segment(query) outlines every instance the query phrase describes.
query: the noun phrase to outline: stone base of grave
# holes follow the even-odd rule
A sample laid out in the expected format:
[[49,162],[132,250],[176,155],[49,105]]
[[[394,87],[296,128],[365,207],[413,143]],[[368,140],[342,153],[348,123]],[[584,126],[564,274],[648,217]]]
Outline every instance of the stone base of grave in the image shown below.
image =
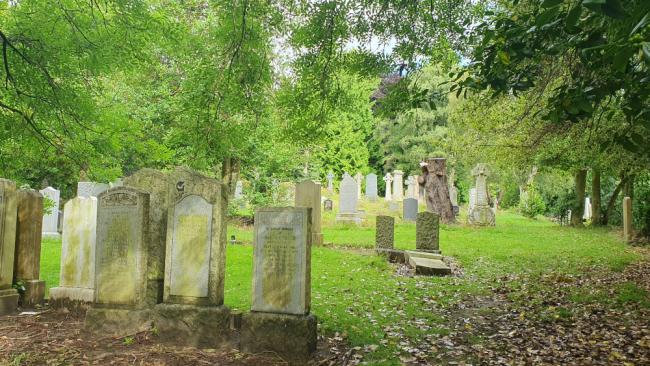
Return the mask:
[[406,261],[405,252],[401,250],[382,248],[376,248],[376,253],[379,255],[386,257],[386,258],[389,262],[396,263],[406,263]]
[[251,312],[242,315],[242,321],[240,347],[242,352],[257,354],[266,352],[275,354],[292,364],[303,365],[310,359],[317,346],[317,318],[313,315],[292,315],[272,313]]
[[23,294],[21,294],[21,306],[24,308],[33,308],[34,306],[42,304],[44,302],[45,288],[45,281],[37,280],[23,280],[25,290]]
[[5,315],[13,314],[17,312],[19,296],[18,292],[14,288],[10,289],[0,290],[0,316]]
[[409,265],[415,268],[416,274],[423,275],[450,275],[451,271],[450,267],[441,260],[437,259],[432,259],[420,257],[409,255],[408,260]]
[[102,308],[92,308],[87,311],[84,324],[86,329],[94,333],[99,333],[110,336],[123,336],[130,335],[135,333],[152,329],[154,312],[150,309],[124,309]]
[[164,342],[202,348],[216,348],[229,342],[231,338],[230,323],[230,310],[224,306],[213,306],[215,307],[174,304],[157,304],[154,310],[154,325],[158,331],[158,338]]
[[49,289],[49,307],[57,309],[67,309],[71,311],[86,310],[90,307],[94,299],[94,290],[86,288],[58,287]]
[[468,222],[474,225],[495,226],[495,214],[492,208],[488,206],[476,206],[470,210],[468,217]]
[[54,239],[62,237],[60,236],[62,235],[58,232],[43,232],[42,234],[42,238],[54,238]]
[[336,217],[336,222],[349,222],[357,224],[360,224],[363,220],[363,218],[360,214],[356,213],[338,213]]
[[323,234],[321,233],[313,233],[312,236],[312,245],[315,246],[322,246],[323,244]]
[[405,251],[405,255],[407,256],[407,261],[409,257],[414,257],[425,258],[435,260],[442,260],[443,256],[442,256],[440,251],[439,250],[431,251],[427,251],[418,250],[414,251]]

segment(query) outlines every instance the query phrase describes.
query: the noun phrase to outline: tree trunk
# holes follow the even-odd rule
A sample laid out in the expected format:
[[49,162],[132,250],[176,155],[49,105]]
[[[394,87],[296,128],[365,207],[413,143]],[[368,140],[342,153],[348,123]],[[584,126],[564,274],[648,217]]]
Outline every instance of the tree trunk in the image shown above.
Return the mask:
[[634,175],[629,175],[627,179],[623,189],[624,195],[624,197],[629,197],[633,202],[634,190]]
[[239,172],[239,163],[237,159],[230,157],[226,157],[222,162],[222,182],[226,185],[228,193],[228,197],[234,194],[235,184],[238,178]]
[[422,167],[422,174],[418,179],[418,184],[424,188],[427,211],[438,214],[442,223],[451,223],[455,222],[455,217],[449,193],[449,186],[447,181],[446,168],[446,160],[442,158],[431,158],[427,160],[427,165]]
[[600,170],[594,169],[592,172],[592,196],[591,200],[592,210],[592,225],[602,225],[601,206],[602,199],[601,194],[601,175]]
[[581,226],[582,224],[584,209],[585,194],[587,169],[581,169],[576,172],[575,178],[575,184],[576,200],[571,218],[571,225],[576,226]]
[[615,188],[610,198],[606,209],[603,214],[602,225],[608,225],[609,219],[610,218],[616,203],[617,198],[624,185],[626,184],[628,178],[623,175],[620,182]]

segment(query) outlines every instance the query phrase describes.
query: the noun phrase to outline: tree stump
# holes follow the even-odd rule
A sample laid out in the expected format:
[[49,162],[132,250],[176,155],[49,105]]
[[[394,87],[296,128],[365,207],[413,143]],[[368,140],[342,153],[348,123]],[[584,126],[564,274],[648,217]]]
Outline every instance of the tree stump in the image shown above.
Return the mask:
[[418,183],[424,190],[427,211],[435,213],[440,217],[440,221],[444,223],[451,223],[455,222],[455,218],[449,192],[446,171],[446,159],[442,158],[430,158],[426,160],[426,165],[422,167],[422,174],[418,179]]

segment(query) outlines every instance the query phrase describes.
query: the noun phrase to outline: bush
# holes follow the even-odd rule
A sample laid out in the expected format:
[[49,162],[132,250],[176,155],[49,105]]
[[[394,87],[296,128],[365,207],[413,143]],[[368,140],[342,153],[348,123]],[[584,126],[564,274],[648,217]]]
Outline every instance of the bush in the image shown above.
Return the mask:
[[650,237],[650,174],[646,174],[640,175],[635,181],[633,204],[633,221],[635,229],[639,232],[639,234],[645,237]]
[[538,215],[542,214],[546,211],[546,206],[541,196],[533,184],[528,186],[527,194],[523,197],[521,197],[519,204],[519,209],[522,214],[527,217],[534,218]]

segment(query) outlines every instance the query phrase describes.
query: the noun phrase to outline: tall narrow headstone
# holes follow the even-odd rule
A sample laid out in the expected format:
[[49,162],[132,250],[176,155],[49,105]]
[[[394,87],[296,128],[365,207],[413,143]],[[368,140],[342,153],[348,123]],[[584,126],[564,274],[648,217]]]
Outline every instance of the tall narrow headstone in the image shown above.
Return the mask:
[[362,196],[362,182],[363,176],[359,171],[355,176],[355,180],[357,184],[357,196],[360,200]]
[[393,173],[393,199],[396,201],[402,201],[404,197],[403,192],[403,172],[400,170],[395,170]]
[[18,292],[12,287],[13,282],[16,234],[17,204],[16,189],[15,182],[0,178],[0,315],[10,314],[15,312],[17,308],[19,296]]
[[633,232],[633,225],[632,206],[632,202],[630,197],[624,197],[623,202],[623,220],[624,232],[623,236],[625,241],[628,242],[632,240]]
[[59,237],[58,226],[59,215],[60,199],[60,191],[49,186],[39,191],[43,196],[53,201],[54,205],[50,208],[50,212],[43,217],[43,236]]
[[317,334],[315,317],[309,314],[311,287],[311,239],[310,230],[311,213],[309,208],[261,208],[256,211],[255,216],[253,267],[253,295],[251,312],[242,316],[241,343],[242,351],[250,353],[273,352],[285,359],[305,362],[315,350]]
[[372,201],[376,201],[378,197],[377,190],[377,175],[373,173],[371,173],[366,176],[366,188],[365,193],[368,200]]
[[382,178],[385,182],[385,200],[388,201],[392,201],[392,185],[393,179],[392,174],[388,173]]
[[489,206],[487,190],[487,179],[489,175],[489,172],[487,168],[484,164],[479,164],[471,171],[476,180],[475,186],[476,184],[475,206],[469,211],[468,220],[470,224],[495,226],[495,215],[493,209]]
[[420,251],[436,253],[440,253],[439,246],[439,216],[434,213],[428,212],[421,212],[417,214],[416,229],[416,250]]
[[240,180],[239,179],[236,183],[234,194],[234,198],[236,199],[240,199],[243,198],[243,182]]
[[17,191],[17,210],[16,233],[15,255],[14,264],[14,282],[22,281],[26,291],[21,295],[23,307],[32,307],[43,302],[45,291],[45,282],[40,280],[40,264],[43,210],[43,196],[37,191],[30,189],[22,189]]
[[334,174],[331,170],[327,175],[327,181],[328,181],[327,185],[327,189],[329,193],[329,194],[333,194],[334,190],[333,184]]
[[418,213],[418,203],[417,199],[413,198],[406,198],[403,202],[403,219],[406,221],[416,221],[416,220]]
[[384,216],[380,215],[376,217],[376,240],[375,245],[376,249],[394,249],[394,223],[395,219],[391,216]]
[[469,192],[469,208],[470,212],[473,210],[476,205],[476,196],[477,198],[476,188],[471,188]]
[[346,173],[344,175],[340,185],[340,196],[339,211],[336,217],[336,221],[346,221],[360,223],[361,221],[361,216],[357,210],[358,202],[358,194],[357,183],[351,176]]
[[407,187],[406,194],[406,198],[416,198],[414,186],[415,188],[416,182],[413,176],[408,176],[406,182]]
[[583,219],[588,220],[590,220],[592,216],[592,208],[589,197],[585,197]]
[[311,208],[311,218],[312,244],[319,246],[323,244],[323,235],[321,232],[321,212],[320,208],[321,198],[321,187],[320,183],[309,180],[296,184],[295,199],[295,207],[304,207]]
[[82,302],[89,303],[94,300],[95,259],[97,212],[97,197],[76,197],[66,202],[64,210],[61,261],[59,287],[51,288],[49,293],[50,303],[64,306],[69,302]]
[[77,197],[96,197],[103,192],[110,188],[109,184],[93,182],[87,182],[81,181],[77,183]]

